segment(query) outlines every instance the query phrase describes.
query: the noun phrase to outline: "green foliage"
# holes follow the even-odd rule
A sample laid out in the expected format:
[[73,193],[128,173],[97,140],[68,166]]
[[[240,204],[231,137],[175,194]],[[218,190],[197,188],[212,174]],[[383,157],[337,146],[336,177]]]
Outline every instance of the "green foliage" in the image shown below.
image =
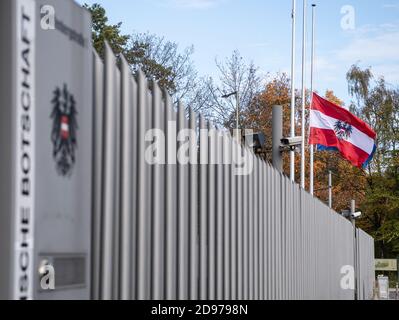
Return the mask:
[[195,87],[196,83],[196,75],[191,58],[193,51],[193,47],[187,48],[181,54],[176,43],[168,41],[161,37],[146,33],[133,33],[130,35],[123,35],[121,29],[122,23],[113,24],[109,24],[105,9],[99,4],[94,4],[90,6],[85,3],[84,7],[89,10],[92,16],[92,36],[93,46],[102,59],[104,56],[104,41],[107,41],[115,54],[118,55],[123,54],[127,61],[133,71],[137,71],[139,68],[146,74],[147,78],[158,82],[161,88],[166,89],[176,100],[185,98]]
[[130,36],[121,34],[121,22],[115,25],[108,24],[108,19],[105,10],[102,6],[98,4],[94,4],[91,6],[84,4],[84,7],[89,10],[92,16],[92,36],[93,46],[101,57],[104,58],[104,41],[107,40],[115,54],[125,54],[127,50]]
[[[390,220],[383,224],[379,231],[376,232],[377,240],[382,241],[386,241],[387,243],[391,243],[399,238],[399,221],[397,220]],[[398,244],[399,243],[396,243],[396,248]]]
[[373,77],[370,67],[363,70],[357,65],[353,65],[347,74],[347,79],[348,83],[349,93],[353,96],[357,97],[358,101],[364,99],[368,96],[370,87],[370,82]]
[[365,196],[361,206],[364,216],[359,225],[376,238],[376,256],[387,258],[394,258],[399,252],[399,162],[398,158],[399,134],[399,90],[391,87],[383,78],[372,81],[374,77],[370,68],[364,70],[354,64],[347,74],[350,94],[357,100],[351,107],[353,112],[366,121],[377,132],[377,149],[374,159],[369,165],[365,188]]

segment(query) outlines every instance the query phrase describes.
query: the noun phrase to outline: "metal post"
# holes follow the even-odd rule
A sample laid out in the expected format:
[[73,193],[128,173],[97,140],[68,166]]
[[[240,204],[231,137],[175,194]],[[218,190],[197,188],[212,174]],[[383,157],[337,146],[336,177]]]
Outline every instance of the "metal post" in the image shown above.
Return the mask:
[[[131,279],[130,286],[131,284],[130,296],[130,300],[136,300],[137,296],[137,290],[134,289],[137,287],[137,260],[138,262],[137,253],[137,228],[136,228],[138,219],[136,206],[138,191],[139,186],[135,183],[132,183],[132,206],[133,210],[131,220],[131,238],[132,240],[130,256],[131,264],[130,273],[131,271]],[[133,145],[132,150],[133,160],[131,160],[132,164],[132,179],[138,176],[137,170],[138,164],[136,155],[138,148],[137,134],[138,126],[138,86],[135,78],[131,76],[130,79],[131,80],[132,106],[133,110],[132,115],[132,131],[136,136],[132,142]]]
[[216,180],[215,175],[215,171],[216,139],[216,130],[211,123],[208,123],[209,136],[208,155],[209,159],[208,170],[208,186],[207,190],[208,194],[208,208],[207,212],[208,218],[208,283],[208,300],[215,300],[216,298],[215,292],[216,288],[215,284],[216,282],[216,238],[216,221],[215,208],[216,210],[215,201],[216,197],[215,192],[215,184]]
[[148,278],[150,262],[149,257],[148,235],[146,231],[148,229],[149,221],[149,211],[148,204],[146,200],[146,193],[148,181],[148,166],[146,169],[146,162],[144,156],[146,144],[145,143],[146,121],[147,92],[148,84],[144,74],[140,69],[137,76],[138,80],[138,95],[137,99],[138,107],[138,129],[137,133],[138,137],[137,164],[138,175],[137,179],[137,183],[140,187],[138,190],[136,207],[137,213],[137,255],[139,258],[137,262],[137,300],[145,300],[149,299],[149,287]]
[[278,105],[274,105],[272,113],[272,150],[273,165],[279,172],[283,172],[283,167],[282,154],[280,148],[281,143],[281,139],[283,139],[283,113],[282,106]]
[[[192,140],[190,144],[190,174],[189,178],[190,188],[189,208],[190,216],[190,284],[190,299],[194,300],[198,300],[198,287],[199,265],[199,236],[198,199],[198,170],[199,166],[197,165],[198,161],[197,157],[198,153],[197,146],[197,136],[194,134],[191,138]],[[190,129],[194,132],[196,132],[197,126],[197,119],[194,110],[190,108]]]
[[356,226],[356,222],[353,216],[353,215],[356,211],[356,205],[355,200],[352,200],[351,203],[351,221],[353,226],[354,232],[354,278],[355,276],[354,283],[354,299],[357,300],[358,300],[358,296],[357,287],[358,289],[357,281],[358,275],[357,252],[357,237]]
[[302,65],[302,123],[301,127],[302,135],[301,133],[302,138],[301,155],[301,186],[303,190],[305,187],[305,143],[306,145],[305,136],[305,123],[306,123],[305,119],[306,97],[305,79],[306,71],[305,73],[306,65],[306,14],[307,0],[303,0],[303,32]]
[[[176,123],[176,116],[171,99],[168,93],[164,90],[165,104],[165,121],[166,135],[167,139],[166,152],[167,162],[165,176],[165,220],[166,224],[165,233],[165,295],[167,300],[175,300],[177,296],[177,289],[176,285],[177,281],[177,227],[176,188],[176,145],[175,132],[176,128],[172,128],[171,124]],[[140,175],[140,167],[136,170]]]
[[202,301],[208,299],[208,286],[207,282],[208,274],[208,209],[207,203],[208,199],[207,193],[208,179],[208,167],[206,164],[208,161],[209,146],[208,135],[208,129],[204,118],[201,114],[199,119],[200,133],[200,156],[199,179],[200,184],[199,187],[199,208],[200,240],[200,284],[199,297]]
[[333,172],[329,171],[328,182],[329,198],[329,208],[332,208],[332,173]]
[[122,219],[121,228],[121,275],[120,279],[121,299],[125,300],[129,300],[131,295],[131,289],[130,285],[131,281],[131,263],[130,256],[132,240],[131,228],[132,224],[132,207],[133,205],[131,197],[132,191],[132,167],[130,161],[133,155],[133,144],[130,139],[133,133],[132,122],[133,114],[133,110],[131,102],[131,71],[126,60],[122,55],[121,60],[121,90],[122,124],[121,136],[122,145],[121,152],[121,221]]
[[237,88],[236,97],[236,127],[237,133],[238,135],[239,125],[240,108],[239,96],[239,92]]
[[[236,258],[237,264],[237,275],[236,286],[237,292],[236,297],[239,301],[244,299],[244,288],[243,284],[244,280],[244,255],[243,251],[244,243],[244,221],[243,217],[244,195],[244,180],[245,176],[240,176],[235,176],[236,180],[236,207],[237,242],[236,240],[237,248],[237,254]],[[235,161],[237,161],[242,154],[242,150],[240,146],[238,141],[233,143]]]
[[223,245],[224,257],[223,267],[224,269],[224,299],[227,300],[231,299],[231,269],[232,265],[231,258],[231,237],[232,221],[232,217],[234,213],[231,207],[231,197],[232,179],[230,175],[231,171],[230,162],[231,164],[231,154],[230,135],[224,133],[222,137],[223,141],[223,187],[222,185],[223,193],[223,197],[224,233]]
[[[397,287],[398,289],[399,281],[399,254],[397,257]],[[397,293],[397,299],[399,300],[398,290]]]
[[223,161],[222,157],[223,153],[223,142],[222,137],[220,131],[215,131],[216,139],[215,138],[216,163],[215,168],[216,172],[215,176],[216,182],[216,195],[218,195],[215,200],[216,214],[216,239],[215,237],[216,243],[215,249],[216,253],[216,299],[220,301],[224,299],[223,297],[224,289],[223,291],[224,283],[224,273],[223,269],[224,257],[223,239],[224,235],[223,202],[223,190],[225,186],[223,180]]
[[[315,29],[316,9],[316,5],[312,3],[312,45],[311,66],[311,98],[313,102],[313,96],[314,72],[314,68],[315,46]],[[314,193],[314,145],[310,145],[310,194],[313,195]]]
[[[164,228],[165,224],[163,211],[162,196],[162,173],[163,167],[159,164],[153,165],[152,186],[153,200],[152,204],[153,218],[153,235],[152,244],[153,258],[152,279],[152,297],[156,300],[162,300],[164,297],[164,254],[165,250],[164,243]],[[162,97],[162,93],[157,83],[153,82],[153,101],[152,105],[153,111],[153,118],[152,124],[154,129],[162,129],[162,119],[161,112],[163,112],[161,103]]]
[[238,245],[237,218],[239,211],[239,202],[237,193],[238,178],[233,174],[235,165],[234,164],[235,159],[237,158],[235,152],[235,142],[230,138],[229,145],[230,143],[231,153],[230,157],[232,165],[231,163],[230,168],[230,186],[231,184],[230,193],[230,212],[227,214],[230,215],[231,226],[230,235],[230,249],[231,251],[230,256],[231,260],[230,273],[231,280],[230,289],[230,295],[229,299],[233,300],[237,300],[237,282],[238,268],[237,255]]
[[[188,244],[189,236],[188,232],[189,222],[187,213],[188,209],[187,194],[188,187],[187,174],[188,165],[179,162],[177,166],[177,183],[178,181],[177,194],[178,234],[178,266],[177,270],[178,276],[178,300],[188,300],[188,284],[189,246]],[[178,108],[178,132],[181,133],[187,126],[185,115],[185,109],[182,103],[179,101]],[[185,143],[184,137],[178,137],[178,149]]]
[[104,105],[103,101],[104,95],[104,67],[98,54],[94,52],[94,84],[95,88],[94,93],[94,101],[93,105],[95,133],[94,138],[93,155],[94,159],[93,182],[93,213],[92,250],[92,276],[91,280],[92,290],[92,297],[95,301],[100,299],[101,267],[101,244],[102,234],[101,230],[102,226],[101,221],[102,199],[102,192],[103,186],[102,182],[104,178],[102,169],[103,161],[103,141],[104,135],[103,131],[104,111]]
[[116,98],[115,85],[115,58],[109,45],[105,42],[105,57],[104,74],[105,78],[104,85],[104,98],[105,102],[104,107],[104,137],[103,166],[104,177],[103,182],[104,185],[102,202],[101,206],[103,211],[102,218],[102,233],[103,237],[102,246],[102,267],[101,290],[101,299],[108,300],[112,299],[113,251],[113,214],[115,207],[115,192],[114,188],[115,178],[115,161],[116,147],[115,143],[116,127],[115,96]]
[[[292,0],[292,53],[291,76],[291,137],[294,138],[296,134],[295,133],[295,71],[296,41],[296,0]],[[290,151],[290,177],[291,181],[295,181],[295,151]]]

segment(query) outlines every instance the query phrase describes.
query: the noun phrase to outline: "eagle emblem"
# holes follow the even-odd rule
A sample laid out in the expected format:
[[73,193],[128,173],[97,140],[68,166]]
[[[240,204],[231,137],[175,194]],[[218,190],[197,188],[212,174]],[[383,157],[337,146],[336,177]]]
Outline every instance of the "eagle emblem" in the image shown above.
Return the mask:
[[64,177],[71,176],[74,165],[76,160],[75,151],[77,147],[76,132],[78,128],[77,119],[76,101],[73,95],[69,92],[66,84],[64,84],[62,89],[58,87],[53,91],[53,98],[51,102],[53,106],[51,116],[53,123],[51,136],[51,140],[53,144],[53,157],[56,163],[56,169],[59,175]]
[[351,125],[342,121],[338,121],[335,123],[334,130],[336,135],[339,140],[344,140],[348,139],[351,135],[353,131],[353,129]]

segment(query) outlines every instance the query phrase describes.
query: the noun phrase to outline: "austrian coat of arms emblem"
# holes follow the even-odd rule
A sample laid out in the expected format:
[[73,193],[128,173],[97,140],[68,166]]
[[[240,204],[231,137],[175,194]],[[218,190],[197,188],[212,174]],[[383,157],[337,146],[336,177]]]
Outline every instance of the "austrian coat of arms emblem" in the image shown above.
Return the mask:
[[343,121],[338,121],[335,123],[334,130],[336,135],[339,140],[347,140],[351,136],[353,131],[353,127],[349,124]]
[[51,135],[51,139],[53,146],[53,157],[55,161],[57,173],[63,177],[67,177],[71,175],[76,159],[76,153],[77,143],[76,134],[78,129],[76,103],[74,96],[69,91],[65,83],[62,88],[58,87],[53,92],[51,119],[52,119],[53,123]]

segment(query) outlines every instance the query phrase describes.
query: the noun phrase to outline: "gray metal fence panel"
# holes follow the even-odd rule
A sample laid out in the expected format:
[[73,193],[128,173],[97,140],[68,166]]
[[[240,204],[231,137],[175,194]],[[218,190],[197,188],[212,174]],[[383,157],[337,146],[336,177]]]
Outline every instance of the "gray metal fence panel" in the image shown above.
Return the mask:
[[[153,197],[151,205],[152,205],[152,220],[153,225],[152,234],[152,272],[151,276],[152,294],[153,299],[158,300],[163,299],[164,283],[164,233],[165,219],[162,193],[165,190],[162,183],[163,181],[163,169],[161,164],[153,164],[152,181],[152,188],[151,192]],[[161,90],[155,82],[153,85],[152,116],[152,129],[163,130],[162,119],[163,110],[161,102],[162,96]],[[153,141],[159,139],[155,133],[156,137],[152,137]],[[157,153],[162,153],[162,150],[156,150]],[[155,154],[154,157],[160,156],[159,154]],[[164,145],[163,141],[160,145]]]
[[[178,276],[178,297],[180,300],[184,300],[188,299],[188,276],[189,250],[188,239],[189,241],[188,232],[189,228],[188,209],[188,189],[189,185],[188,174],[188,165],[179,160],[177,166],[178,186],[177,192],[178,228],[178,270],[177,268]],[[186,142],[184,131],[188,126],[185,116],[185,110],[183,105],[179,102],[178,109],[178,121],[177,125],[178,133],[178,142],[177,144],[178,150],[183,150],[183,147]],[[183,158],[183,153],[179,155]]]
[[224,280],[224,272],[223,268],[224,254],[224,248],[223,244],[224,234],[224,220],[223,203],[224,199],[223,194],[224,187],[223,174],[223,157],[222,159],[223,151],[223,142],[222,137],[220,133],[216,132],[216,151],[216,163],[215,167],[216,171],[216,193],[215,191],[216,199],[216,281],[217,285],[216,292],[216,296],[217,300],[223,300]]
[[[244,226],[243,212],[244,200],[243,186],[244,184],[244,176],[235,176],[237,183],[236,197],[237,223],[237,291],[236,295],[239,300],[244,299],[244,246],[244,232],[243,234]],[[238,151],[238,146],[234,145],[235,149],[235,156],[237,160],[239,149]]]
[[131,242],[132,240],[131,247],[130,258],[131,262],[130,277],[130,282],[131,286],[130,291],[130,299],[136,299],[137,295],[137,291],[135,289],[137,285],[137,221],[138,221],[136,208],[138,189],[137,179],[138,173],[137,157],[136,157],[138,149],[137,135],[138,129],[138,102],[137,100],[138,88],[136,80],[132,76],[131,81],[131,89],[132,113],[131,123],[133,135],[130,138],[132,145],[132,150],[133,156],[132,156],[135,161],[130,161],[132,168],[132,173],[131,177],[132,181],[132,192],[131,196],[132,200],[131,225],[130,224]]
[[116,128],[114,144],[115,149],[114,182],[114,212],[115,212],[113,220],[113,244],[112,249],[113,253],[112,268],[112,283],[113,281],[112,299],[120,299],[120,268],[121,248],[120,244],[121,228],[121,209],[120,205],[121,195],[121,148],[121,121],[122,123],[121,114],[121,71],[116,67],[114,67],[115,71],[115,82],[114,86],[115,94],[115,99],[116,105],[114,105],[116,118],[115,124]]
[[[250,235],[249,236],[250,226],[250,215],[251,213],[249,209],[250,205],[250,179],[251,175],[245,175],[243,178],[243,190],[244,198],[242,211],[243,221],[243,300],[249,300],[250,280],[250,245],[249,241]],[[248,160],[249,155],[247,150],[244,150],[244,155]]]
[[121,70],[121,116],[122,120],[121,127],[121,170],[120,174],[121,180],[121,188],[120,192],[121,200],[121,205],[120,209],[121,215],[121,250],[120,277],[121,299],[126,300],[130,299],[131,267],[131,260],[130,253],[132,250],[132,240],[131,235],[132,224],[131,220],[132,216],[132,191],[133,180],[131,160],[133,157],[131,138],[133,135],[133,130],[132,121],[133,117],[132,112],[133,110],[131,98],[131,73],[130,68],[125,59],[122,57]]
[[357,259],[358,259],[357,263],[358,267],[356,276],[357,282],[358,298],[361,300],[371,300],[373,297],[374,280],[374,276],[375,272],[373,263],[374,259],[374,252],[373,239],[363,231],[357,228],[357,240],[358,238],[357,247]]
[[138,93],[137,97],[138,101],[138,130],[137,134],[138,138],[137,163],[138,163],[137,172],[138,195],[137,199],[136,208],[138,217],[137,224],[137,269],[137,299],[141,300],[150,299],[149,285],[147,280],[150,269],[150,249],[148,241],[148,230],[150,226],[150,214],[151,210],[148,206],[147,197],[147,192],[149,180],[148,167],[146,164],[144,156],[146,147],[145,139],[145,135],[147,127],[146,123],[148,118],[148,99],[147,90],[148,84],[143,73],[139,70],[138,75]]
[[101,242],[102,246],[101,283],[101,299],[112,299],[113,277],[113,247],[114,241],[113,232],[114,220],[119,211],[115,211],[115,187],[116,169],[117,165],[116,160],[116,151],[117,113],[117,93],[115,89],[116,77],[116,60],[109,45],[105,44],[104,88],[104,134],[103,165],[103,177],[102,212],[102,237]]
[[[190,186],[189,188],[190,192],[189,198],[190,240],[190,268],[189,272],[190,278],[190,299],[197,300],[199,296],[199,230],[199,220],[198,213],[199,209],[198,202],[198,194],[199,190],[198,185],[198,140],[196,134],[194,137],[190,137],[195,141],[190,146],[189,152],[190,156],[189,176]],[[197,128],[197,118],[195,112],[190,108],[190,129],[196,132]]]
[[229,170],[227,174],[230,181],[230,202],[229,207],[230,211],[226,213],[230,216],[231,225],[230,232],[230,279],[231,284],[230,289],[230,299],[233,300],[237,299],[237,277],[238,271],[237,248],[238,248],[237,241],[238,234],[237,231],[238,225],[237,221],[238,209],[237,182],[237,178],[234,174],[234,166],[232,165],[234,157],[234,144],[231,140],[231,137],[229,137],[230,149],[230,157],[229,157],[231,165],[228,166]]
[[[343,267],[355,265],[355,247],[357,251],[356,277],[359,299],[371,299],[374,280],[374,240],[360,229],[356,231],[356,244],[352,224],[293,183],[228,134],[217,130],[200,115],[198,125],[195,113],[190,109],[188,120],[182,104],[175,112],[171,97],[155,83],[149,84],[141,70],[134,78],[124,58],[119,71],[111,48],[106,44],[104,64],[95,53],[94,64],[94,114],[95,128],[93,181],[92,274],[92,297],[96,299],[328,299],[354,299],[354,290],[344,290],[341,285]],[[242,157],[254,164],[250,174],[236,175],[237,161]],[[160,163],[149,163],[146,157],[154,151],[151,147],[158,141],[155,158],[165,160]],[[178,153],[189,156],[189,163],[177,161]],[[193,130],[186,134],[180,130],[189,128]],[[149,129],[160,129],[152,136]]]
[[232,216],[234,215],[231,204],[232,181],[231,176],[231,154],[230,135],[224,132],[222,137],[223,145],[223,164],[222,168],[223,172],[223,181],[222,185],[223,199],[223,217],[224,221],[223,230],[224,234],[223,241],[223,256],[224,260],[223,265],[224,289],[224,300],[228,300],[232,299],[231,289],[232,285],[231,276],[231,270],[232,266],[231,257],[232,253],[231,242],[231,237],[233,226],[232,220]]
[[254,202],[254,281],[255,291],[254,296],[257,301],[260,297],[260,288],[259,281],[260,277],[259,272],[259,262],[261,257],[259,249],[259,219],[260,221],[259,214],[259,207],[261,202],[260,199],[260,190],[259,186],[260,168],[259,160],[256,156],[254,163],[255,164],[254,179],[254,193],[255,197]]
[[[248,283],[249,281],[248,290],[248,299],[253,300],[254,298],[254,215],[255,217],[254,202],[255,199],[254,194],[254,189],[255,173],[256,167],[254,164],[254,169],[249,176],[248,185],[248,212],[247,210],[248,218],[248,277]],[[250,152],[249,156],[251,160],[249,161],[253,161],[253,157]]]
[[93,98],[94,110],[93,114],[94,124],[93,158],[94,160],[92,177],[93,177],[92,225],[92,236],[91,240],[92,246],[92,256],[91,263],[92,267],[91,278],[91,282],[92,298],[96,300],[100,298],[101,270],[102,263],[101,260],[102,220],[102,202],[103,170],[102,166],[103,142],[103,124],[104,100],[103,91],[104,68],[101,60],[97,53],[94,53],[93,64],[93,78],[94,87]]
[[165,286],[166,300],[177,299],[177,219],[176,188],[177,184],[176,169],[176,156],[175,152],[176,146],[175,131],[172,126],[177,117],[172,105],[171,99],[169,95],[165,92],[165,109],[164,111],[166,115],[165,119],[166,133],[166,154],[167,162],[166,166],[165,199],[166,220],[165,233],[166,238],[165,241],[166,246],[165,257],[166,277]]
[[208,171],[208,183],[207,187],[208,197],[208,257],[208,299],[212,300],[216,300],[216,213],[216,206],[215,202],[216,196],[215,192],[216,186],[215,167],[216,159],[216,134],[215,129],[211,123],[208,124],[209,134],[209,151],[208,158],[209,162]]
[[208,175],[208,167],[206,164],[208,160],[209,143],[208,136],[207,126],[203,116],[200,116],[200,124],[199,126],[201,130],[200,139],[200,149],[199,153],[200,163],[200,177],[199,182],[200,186],[199,201],[200,227],[200,297],[202,300],[206,300],[208,296],[208,240],[208,197],[207,193]]
[[266,300],[265,284],[266,280],[265,259],[265,234],[266,230],[265,225],[265,190],[264,192],[265,167],[261,161],[259,168],[259,186],[258,184],[259,192],[259,222],[258,226],[259,238],[259,285],[260,283],[259,292],[259,300]]

